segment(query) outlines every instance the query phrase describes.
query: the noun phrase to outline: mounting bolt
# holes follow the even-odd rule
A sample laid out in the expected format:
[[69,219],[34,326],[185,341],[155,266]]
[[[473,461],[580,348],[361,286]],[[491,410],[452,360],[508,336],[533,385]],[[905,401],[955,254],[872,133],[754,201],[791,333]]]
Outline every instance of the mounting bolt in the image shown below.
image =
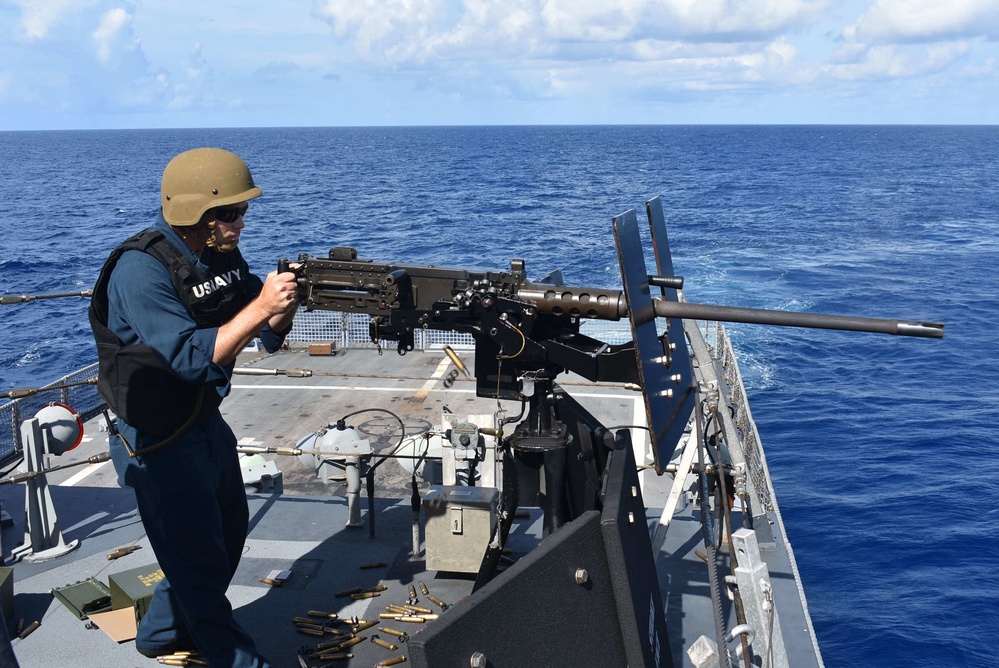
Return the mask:
[[588,570],[582,568],[578,568],[575,573],[575,580],[578,585],[582,585],[586,584],[589,580]]
[[487,668],[487,659],[483,653],[476,651],[471,655],[470,660],[470,664],[471,668]]

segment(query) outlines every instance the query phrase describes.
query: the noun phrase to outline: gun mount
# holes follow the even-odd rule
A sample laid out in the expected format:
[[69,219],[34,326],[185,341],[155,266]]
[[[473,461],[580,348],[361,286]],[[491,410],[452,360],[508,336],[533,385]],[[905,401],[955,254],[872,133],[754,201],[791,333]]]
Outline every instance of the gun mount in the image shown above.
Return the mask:
[[[555,382],[567,370],[593,381],[629,383],[642,391],[655,471],[663,474],[700,400],[682,319],[711,320],[875,332],[934,338],[943,336],[943,324],[727,307],[683,302],[678,295],[684,279],[674,274],[660,199],[646,202],[657,274],[647,272],[635,211],[628,211],[612,221],[624,289],[564,286],[558,273],[536,283],[528,280],[524,261],[515,259],[508,270],[457,269],[384,263],[358,259],[355,248],[333,248],[327,258],[298,257],[298,300],[308,309],[368,314],[371,340],[394,340],[401,355],[413,350],[416,330],[429,329],[469,333],[475,341],[474,374],[478,396],[521,401],[520,415],[508,419],[497,414],[493,430],[501,444],[495,451],[496,480],[500,480],[499,520],[475,578],[476,603],[409,642],[415,665],[446,665],[444,656],[482,648],[481,637],[473,648],[467,641],[484,610],[505,620],[514,637],[526,636],[559,616],[560,605],[579,593],[588,579],[577,572],[575,582],[553,579],[552,573],[572,572],[566,554],[593,557],[603,599],[586,610],[596,620],[615,607],[618,614],[600,627],[617,629],[613,643],[601,638],[577,647],[590,665],[671,665],[669,645],[652,546],[645,521],[645,510],[628,429],[611,432]],[[523,561],[517,583],[491,581],[518,506],[542,506],[545,536],[552,536]],[[632,339],[624,345],[612,345],[581,333],[580,326],[585,319],[629,320]],[[490,644],[489,658],[515,666],[538,660],[536,642],[528,649]],[[749,528],[768,533],[766,514],[747,495],[743,521]],[[718,461],[715,474],[723,488],[723,462]],[[278,270],[287,272],[293,263],[281,259]],[[524,606],[525,591],[539,594]],[[512,434],[504,434],[505,425],[518,422]]]
[[[645,394],[656,468],[668,459],[690,412],[691,375],[681,318],[869,332],[940,339],[945,329],[942,323],[817,314],[688,303],[677,298],[684,279],[674,275],[660,198],[646,202],[658,274],[647,274],[634,210],[612,220],[625,289],[564,286],[558,272],[537,283],[528,280],[524,260],[513,260],[509,270],[463,269],[381,263],[359,259],[355,248],[333,247],[326,258],[299,257],[299,300],[308,309],[369,314],[371,341],[396,340],[399,355],[413,350],[415,330],[430,329],[470,333],[475,341],[475,374],[478,396],[522,401],[526,396],[550,395],[555,376],[568,370],[592,381],[631,383],[640,386]],[[633,340],[625,345],[611,345],[580,333],[583,319],[617,320],[629,318]],[[530,416],[531,435],[520,442],[521,449],[549,450],[550,427],[541,408]],[[666,318],[666,331],[660,335],[655,319]],[[281,259],[279,269],[286,272],[291,262]],[[536,386],[525,393],[525,383]]]

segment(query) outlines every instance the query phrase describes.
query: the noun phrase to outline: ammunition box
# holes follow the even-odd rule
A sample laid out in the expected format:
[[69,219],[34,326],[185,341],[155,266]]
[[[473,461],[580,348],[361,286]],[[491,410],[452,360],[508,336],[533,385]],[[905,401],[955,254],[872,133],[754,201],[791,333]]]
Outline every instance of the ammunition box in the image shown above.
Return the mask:
[[426,520],[426,566],[428,570],[470,573],[478,572],[483,556],[495,530],[497,518],[498,491],[494,488],[486,488],[463,486],[435,486],[425,495],[423,504]]
[[0,610],[2,610],[3,618],[9,623],[14,617],[13,567],[0,567]]
[[141,620],[147,610],[154,591],[159,582],[163,579],[164,575],[158,564],[156,563],[110,575],[109,579],[112,609],[116,610],[130,607],[134,608],[137,622]]
[[[111,593],[107,586],[95,578],[91,577],[84,581],[52,589],[53,596],[61,602],[80,620],[86,619],[91,614],[109,611],[112,610]],[[13,615],[13,609],[11,609],[9,618],[7,608],[4,606],[4,615],[9,622]]]

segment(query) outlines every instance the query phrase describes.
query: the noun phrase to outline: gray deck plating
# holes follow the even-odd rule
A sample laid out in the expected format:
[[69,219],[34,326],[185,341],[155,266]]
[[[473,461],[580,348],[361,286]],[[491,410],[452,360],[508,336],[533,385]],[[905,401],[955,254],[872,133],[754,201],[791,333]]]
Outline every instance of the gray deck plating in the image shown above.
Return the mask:
[[[471,578],[445,578],[424,570],[424,562],[410,558],[412,515],[409,498],[409,474],[392,460],[379,467],[376,512],[377,537],[370,539],[367,529],[344,529],[348,510],[340,488],[320,482],[294,458],[276,458],[284,479],[284,495],[250,495],[251,528],[242,562],[228,592],[238,621],[255,636],[259,647],[276,667],[297,666],[296,652],[317,639],[297,633],[289,618],[317,609],[375,619],[387,603],[405,603],[408,584],[422,579],[438,598],[457,604],[471,592]],[[445,408],[456,413],[491,413],[497,402],[475,397],[473,384],[460,381],[447,390],[440,383],[445,355],[413,353],[401,359],[391,350],[382,357],[362,349],[334,357],[310,357],[300,351],[244,358],[242,364],[265,368],[310,368],[327,375],[308,378],[238,376],[223,408],[238,437],[251,444],[292,447],[298,439],[345,414],[368,407],[387,408],[400,416],[414,431],[437,423]],[[80,539],[80,548],[67,556],[38,564],[20,563],[14,566],[15,617],[42,621],[39,629],[23,640],[14,639],[14,651],[23,667],[86,665],[115,667],[159,665],[135,652],[132,642],[117,645],[100,631],[89,629],[49,594],[52,588],[92,577],[107,581],[108,575],[154,562],[129,489],[119,489],[111,464],[54,473],[48,480],[65,539]],[[684,650],[701,634],[712,637],[713,627],[704,563],[694,551],[704,551],[697,508],[690,507],[676,515],[658,561],[675,666],[690,665]],[[819,665],[812,652],[803,610],[781,535],[776,551],[763,554],[770,568],[790,656],[804,657],[793,665]],[[568,390],[608,426],[635,424],[637,393],[582,382],[577,386],[569,377]],[[23,537],[24,490],[18,486],[0,487],[0,501],[16,522],[2,530],[4,557]],[[535,546],[542,527],[537,509],[514,523],[510,544],[517,558]],[[392,447],[384,414],[372,413],[352,417],[349,422],[368,434],[376,450]],[[651,524],[657,520],[669,479],[647,475],[643,486]],[[106,435],[93,423],[86,425],[89,442],[54,463],[83,459],[106,448]],[[342,665],[368,665],[407,650],[403,643],[395,654],[366,641],[352,649],[355,659]],[[334,593],[356,586],[370,587],[382,582],[390,588],[377,598],[349,603]],[[279,589],[257,581],[275,569],[291,569],[292,577]],[[144,548],[113,562],[105,556],[119,546],[139,544]],[[386,568],[360,570],[362,562],[387,562]],[[418,632],[417,625],[408,625],[406,632]],[[362,635],[379,633],[376,626]]]

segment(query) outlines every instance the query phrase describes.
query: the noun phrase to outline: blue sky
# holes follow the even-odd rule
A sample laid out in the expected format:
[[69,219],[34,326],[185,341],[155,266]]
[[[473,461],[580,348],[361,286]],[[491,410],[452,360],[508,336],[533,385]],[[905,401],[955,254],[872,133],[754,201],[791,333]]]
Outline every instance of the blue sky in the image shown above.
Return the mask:
[[216,2],[212,0],[0,0],[0,130],[204,127],[503,124],[754,123],[916,123],[999,124],[999,0],[241,0]]

